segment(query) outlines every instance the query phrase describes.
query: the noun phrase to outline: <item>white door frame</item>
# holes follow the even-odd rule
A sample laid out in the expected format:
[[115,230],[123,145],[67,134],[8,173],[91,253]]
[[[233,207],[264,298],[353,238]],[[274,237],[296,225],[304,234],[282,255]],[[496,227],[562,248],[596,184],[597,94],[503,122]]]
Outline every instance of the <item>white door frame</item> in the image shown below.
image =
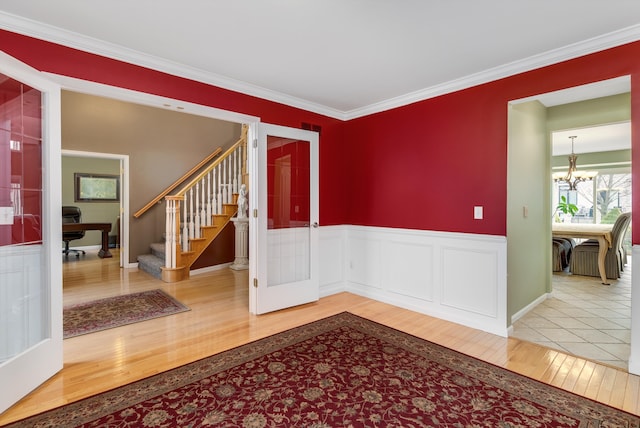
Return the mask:
[[[148,106],[160,109],[173,111],[241,124],[247,124],[249,128],[247,139],[249,147],[255,136],[256,125],[261,120],[257,117],[228,111],[216,108],[169,98],[83,80],[55,74],[43,73],[59,84],[65,90]],[[129,218],[128,198],[125,198],[124,215],[122,235],[127,237],[128,244]],[[129,263],[128,248],[126,244],[126,256],[121,255],[124,261],[123,267],[136,267],[137,263]],[[251,166],[250,158],[246,169],[251,177],[255,173]],[[256,240],[250,227],[250,249]],[[123,173],[128,177],[128,158],[126,166],[127,170]],[[250,201],[252,192],[248,192]],[[89,152],[73,152],[77,153],[91,153]],[[128,179],[127,177],[126,182],[128,187]],[[73,151],[64,151],[68,153]]]
[[120,267],[135,267],[136,264],[129,263],[129,178],[129,155],[116,154],[93,152],[69,150],[61,149],[62,156],[92,158],[107,159],[120,161],[120,185],[121,187],[119,208],[120,218]]

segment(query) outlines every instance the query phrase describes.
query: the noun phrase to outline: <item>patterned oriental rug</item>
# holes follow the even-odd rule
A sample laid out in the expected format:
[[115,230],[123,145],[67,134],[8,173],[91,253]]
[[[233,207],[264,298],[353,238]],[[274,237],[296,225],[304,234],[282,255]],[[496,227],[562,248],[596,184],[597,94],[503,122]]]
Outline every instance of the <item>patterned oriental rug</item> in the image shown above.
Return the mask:
[[613,408],[536,381],[407,334],[348,313],[342,313],[251,343],[10,425],[24,427],[62,426],[67,427],[199,427],[207,426],[249,427],[479,427],[639,427],[640,418]]
[[190,310],[190,309],[161,290],[153,290],[112,297],[65,307],[63,313],[63,327],[65,339],[85,334],[121,326],[160,317],[174,314]]

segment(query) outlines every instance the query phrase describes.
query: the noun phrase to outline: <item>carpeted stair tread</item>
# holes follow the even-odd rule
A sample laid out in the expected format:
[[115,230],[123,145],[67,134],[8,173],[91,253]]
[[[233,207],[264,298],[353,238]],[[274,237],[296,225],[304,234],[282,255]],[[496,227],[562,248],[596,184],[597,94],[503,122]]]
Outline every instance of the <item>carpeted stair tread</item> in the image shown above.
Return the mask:
[[165,264],[164,260],[152,254],[147,254],[143,255],[139,255],[137,258],[138,262],[138,268],[146,272],[159,279],[161,279],[161,269]]
[[166,251],[165,243],[154,243],[150,244],[151,254],[163,260],[165,260],[165,249]]

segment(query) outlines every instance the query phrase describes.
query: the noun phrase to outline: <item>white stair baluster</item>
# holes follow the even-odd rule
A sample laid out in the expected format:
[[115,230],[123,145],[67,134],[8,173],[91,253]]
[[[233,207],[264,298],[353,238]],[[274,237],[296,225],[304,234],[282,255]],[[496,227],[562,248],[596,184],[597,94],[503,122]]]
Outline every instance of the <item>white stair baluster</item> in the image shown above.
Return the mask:
[[217,205],[216,212],[217,214],[221,214],[222,208],[222,186],[221,175],[222,165],[217,166],[218,172],[218,179],[217,183],[218,187]]
[[166,198],[166,213],[165,236],[165,267],[170,268],[172,264],[171,255],[172,236],[173,232],[171,224],[175,224],[174,215],[174,201]]
[[[207,225],[206,218],[207,218],[206,213],[206,175],[201,179],[200,183],[201,187],[201,206],[200,221],[201,227],[205,226]],[[202,231],[201,229],[200,235],[202,236]]]
[[213,172],[214,171],[210,171],[207,175],[207,203],[206,220],[206,224],[207,226],[211,226],[212,218],[212,202],[211,183]]
[[232,184],[231,175],[232,177],[231,166],[231,156],[227,156],[226,161],[228,174],[226,180],[226,194],[225,203],[228,204],[231,202]]
[[242,147],[240,144],[237,149],[238,157],[237,179],[237,189],[236,193],[239,193],[240,187],[243,183],[242,178],[242,171],[243,167],[242,162]]
[[227,198],[227,186],[228,182],[227,167],[227,163],[228,158],[223,159],[223,183],[221,184],[223,188],[222,190],[223,192],[223,204],[224,204],[228,203]]
[[217,214],[217,195],[216,178],[217,166],[212,172],[212,176],[213,180],[212,185],[212,214]]
[[178,240],[178,232],[179,226],[177,225],[179,209],[179,204],[177,201],[173,201],[172,208],[171,235],[170,258],[171,259],[170,266],[174,270],[177,266],[177,259],[176,248]]
[[181,239],[182,237],[182,251],[189,251],[189,235],[187,218],[187,205],[186,200],[187,198],[186,193],[183,197],[183,217],[182,221],[183,229]]
[[189,238],[194,240],[195,236],[194,213],[193,206],[193,188],[191,188],[188,193],[189,197]]
[[234,150],[233,155],[233,160],[232,164],[233,168],[232,167],[233,187],[232,194],[234,193],[238,193],[238,184],[237,177],[238,163],[237,150]]
[[201,222],[199,208],[199,201],[200,203],[199,196],[200,192],[199,191],[199,183],[196,183],[194,191],[195,207],[194,216],[195,214],[194,225],[194,236],[199,239],[201,235]]

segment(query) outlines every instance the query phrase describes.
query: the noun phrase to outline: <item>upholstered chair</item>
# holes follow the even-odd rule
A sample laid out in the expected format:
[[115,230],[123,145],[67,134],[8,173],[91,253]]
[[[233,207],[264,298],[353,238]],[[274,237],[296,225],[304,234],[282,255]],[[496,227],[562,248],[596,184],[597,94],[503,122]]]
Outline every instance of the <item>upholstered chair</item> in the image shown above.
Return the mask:
[[[612,229],[612,247],[608,249],[605,260],[605,265],[606,277],[609,279],[618,279],[620,276],[626,262],[626,253],[622,247],[622,243],[631,221],[631,213],[622,213],[616,220]],[[570,265],[572,274],[599,277],[598,262],[599,243],[595,240],[588,240],[576,246],[573,250]]]
[[562,238],[554,237],[552,240],[552,268],[553,272],[561,272],[565,270],[570,264],[570,260],[573,249],[575,245],[575,240],[568,238]]

